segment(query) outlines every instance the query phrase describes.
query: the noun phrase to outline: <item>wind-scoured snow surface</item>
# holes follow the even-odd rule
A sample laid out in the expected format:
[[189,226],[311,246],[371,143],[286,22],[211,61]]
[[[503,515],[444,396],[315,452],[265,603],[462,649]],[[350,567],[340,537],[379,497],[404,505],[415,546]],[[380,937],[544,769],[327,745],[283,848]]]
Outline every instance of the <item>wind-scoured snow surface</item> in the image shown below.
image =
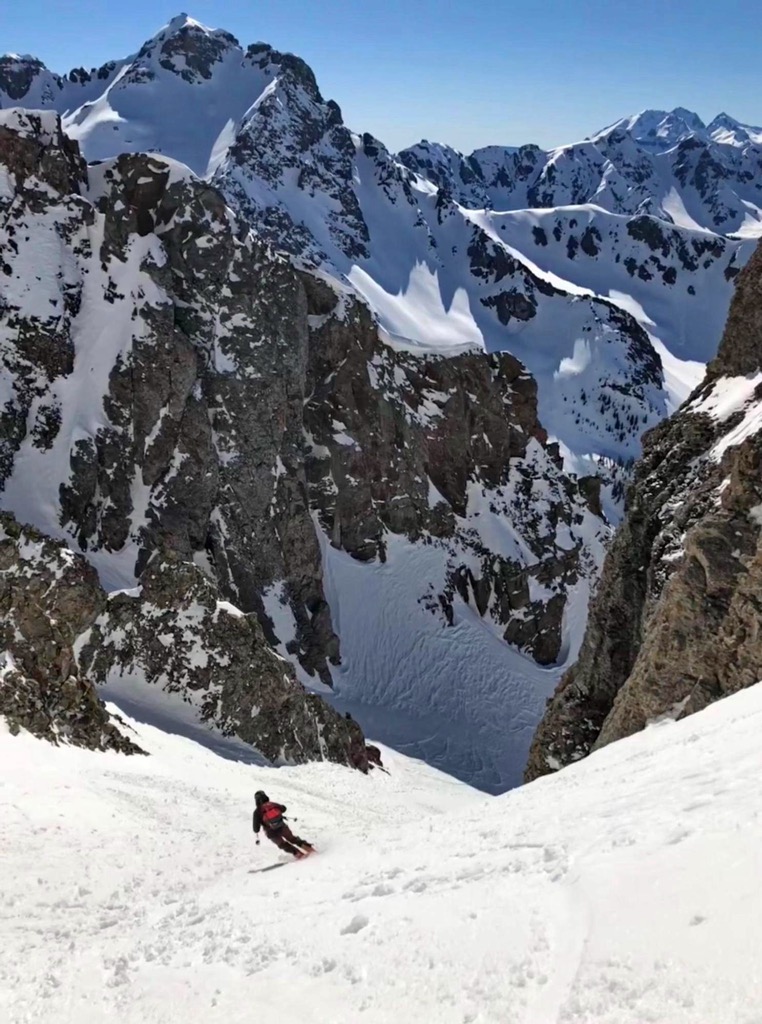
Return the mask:
[[[276,771],[225,759],[185,738],[138,725],[136,738],[153,756],[132,758],[51,747],[42,741],[0,733],[4,913],[0,919],[0,1015],[11,1024],[99,1024],[106,1019],[135,1024],[175,1021],[239,1024],[257,1019],[379,1024],[408,1019],[453,1024],[759,1024],[762,990],[758,961],[762,932],[758,903],[762,822],[762,792],[750,782],[758,773],[762,688],[757,685],[680,723],[662,722],[555,775],[498,798],[486,798],[425,766],[386,752],[390,773],[365,777],[325,764]],[[262,787],[289,807],[295,831],[318,846],[317,856],[292,864],[265,840],[255,848],[250,826],[253,792]]]
[[[548,698],[558,683],[562,667],[544,669],[531,658],[506,645],[497,629],[456,596],[454,601],[455,625],[443,631],[435,617],[420,604],[420,581],[444,577],[438,551],[391,537],[386,563],[370,567],[325,544],[324,552],[327,592],[336,626],[342,638],[342,668],[334,670],[336,707],[350,711],[371,735],[412,756],[448,771],[489,793],[500,793],[519,783],[532,738]],[[566,625],[565,635],[583,634]],[[586,605],[586,595],[575,595]]]
[[386,563],[369,567],[324,543],[325,586],[336,627],[342,637],[342,667],[334,670],[335,696],[328,699],[363,723],[366,732],[398,750],[446,771],[489,793],[498,793],[519,784],[536,724],[563,671],[576,659],[584,630],[590,581],[582,578],[570,596],[563,632],[567,640],[559,664],[544,669],[530,657],[505,644],[497,627],[456,596],[453,601],[454,625],[446,630],[420,602],[421,580],[432,581],[433,590],[444,586],[442,559],[438,550],[390,536]]

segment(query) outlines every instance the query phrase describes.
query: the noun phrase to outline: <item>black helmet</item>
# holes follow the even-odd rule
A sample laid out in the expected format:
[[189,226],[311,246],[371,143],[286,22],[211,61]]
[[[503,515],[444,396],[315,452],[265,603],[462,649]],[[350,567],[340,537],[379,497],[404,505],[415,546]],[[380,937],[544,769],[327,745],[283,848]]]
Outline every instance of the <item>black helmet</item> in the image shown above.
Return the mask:
[[263,791],[261,790],[256,792],[255,796],[255,800],[257,807],[269,800],[268,795]]

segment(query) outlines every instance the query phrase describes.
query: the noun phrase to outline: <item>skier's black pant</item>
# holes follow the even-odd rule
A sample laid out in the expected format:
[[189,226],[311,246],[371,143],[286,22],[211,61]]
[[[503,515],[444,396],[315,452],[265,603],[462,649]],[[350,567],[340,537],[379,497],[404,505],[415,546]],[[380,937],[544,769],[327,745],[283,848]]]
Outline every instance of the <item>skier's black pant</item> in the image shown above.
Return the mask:
[[266,832],[267,837],[281,849],[296,856],[304,851],[299,848],[310,849],[311,845],[299,837],[294,835],[288,826],[284,824],[279,830]]

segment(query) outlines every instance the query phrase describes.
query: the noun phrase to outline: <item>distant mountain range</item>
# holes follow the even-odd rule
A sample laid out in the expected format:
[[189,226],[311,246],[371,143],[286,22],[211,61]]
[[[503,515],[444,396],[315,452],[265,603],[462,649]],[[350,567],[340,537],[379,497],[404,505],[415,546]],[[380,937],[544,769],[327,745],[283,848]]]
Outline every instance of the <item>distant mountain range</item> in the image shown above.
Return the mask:
[[[706,125],[698,115],[681,107],[670,111],[649,110],[623,118],[581,142],[545,151],[531,144],[519,147],[490,146],[465,155],[447,146],[424,141],[400,153],[398,160],[469,207],[511,210],[592,203],[617,214],[653,213],[679,226],[755,238],[762,233],[762,184],[759,179],[762,157],[762,128],[741,123],[723,112]],[[258,43],[244,49],[229,32],[207,29],[185,15],[178,16],[133,55],[87,71],[80,67],[61,77],[34,57],[10,54],[0,57],[0,105],[56,110],[63,116],[67,132],[80,142],[87,160],[107,158],[117,151],[155,150],[173,156],[201,175],[212,173],[224,160],[240,130],[255,117],[260,104],[279,89],[283,70],[303,75],[308,93],[318,91],[313,74],[301,60]]]

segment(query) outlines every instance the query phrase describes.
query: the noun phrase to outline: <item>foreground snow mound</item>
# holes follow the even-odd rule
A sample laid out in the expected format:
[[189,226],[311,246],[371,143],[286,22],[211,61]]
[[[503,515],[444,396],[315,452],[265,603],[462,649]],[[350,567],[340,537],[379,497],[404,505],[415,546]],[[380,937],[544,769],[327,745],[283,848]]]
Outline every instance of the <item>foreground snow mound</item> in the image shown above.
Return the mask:
[[[491,801],[417,763],[386,753],[393,772],[364,778],[327,764],[274,771],[223,759],[187,740],[139,726],[137,739],[154,757],[137,759],[52,748],[28,736],[0,735],[0,803],[4,827],[5,911],[0,929],[0,1013],[10,1024],[173,1021],[238,1023],[275,1014],[287,1024],[305,1021],[384,1024],[411,1014],[425,1022],[489,1024],[751,1024],[758,1021],[762,989],[757,962],[762,933],[757,907],[762,795],[749,781],[757,773],[762,687],[753,687],[681,723],[663,722],[550,778]],[[254,790],[263,786],[299,818],[294,828],[321,851],[308,861],[282,866],[274,846],[253,847],[249,819]]]

